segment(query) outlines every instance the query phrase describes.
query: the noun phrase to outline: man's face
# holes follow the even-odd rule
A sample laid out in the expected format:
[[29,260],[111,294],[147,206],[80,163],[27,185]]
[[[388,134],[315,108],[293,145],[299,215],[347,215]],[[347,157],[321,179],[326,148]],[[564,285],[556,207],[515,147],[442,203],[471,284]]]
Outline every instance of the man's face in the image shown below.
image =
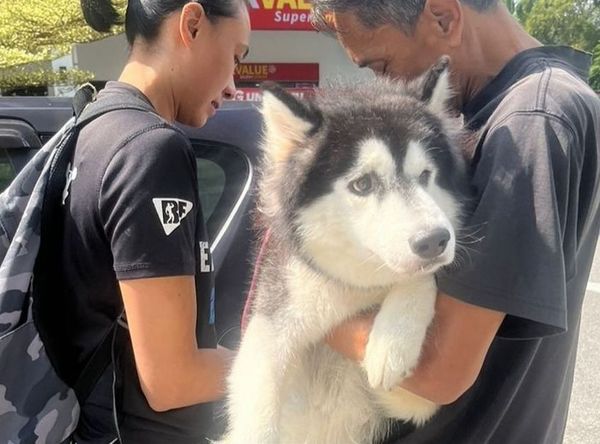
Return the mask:
[[350,12],[334,14],[333,18],[338,40],[345,49],[351,60],[358,66],[370,68],[378,75],[385,75],[393,78],[412,79],[420,75],[436,62],[445,52],[446,48],[442,47],[437,40],[430,36],[421,20],[417,24],[413,33],[408,35],[398,27],[388,24],[375,28],[369,28],[362,24],[356,15]]

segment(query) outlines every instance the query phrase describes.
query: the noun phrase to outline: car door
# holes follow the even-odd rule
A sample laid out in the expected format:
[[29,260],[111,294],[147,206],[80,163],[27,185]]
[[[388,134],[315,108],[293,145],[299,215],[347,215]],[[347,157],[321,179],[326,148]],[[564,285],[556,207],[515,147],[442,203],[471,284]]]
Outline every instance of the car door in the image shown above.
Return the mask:
[[240,338],[240,320],[247,291],[252,275],[254,250],[256,242],[251,222],[254,207],[256,168],[259,158],[259,144],[262,118],[253,104],[230,103],[223,107],[202,129],[183,128],[189,136],[195,151],[198,164],[198,181],[202,206],[210,238],[216,277],[216,322],[219,344],[235,348]]

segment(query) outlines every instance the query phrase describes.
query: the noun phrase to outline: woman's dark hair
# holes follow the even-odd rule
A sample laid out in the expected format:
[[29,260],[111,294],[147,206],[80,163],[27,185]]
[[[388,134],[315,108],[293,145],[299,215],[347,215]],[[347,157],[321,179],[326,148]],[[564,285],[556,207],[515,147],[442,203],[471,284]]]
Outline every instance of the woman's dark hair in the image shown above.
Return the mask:
[[[125,28],[127,39],[131,46],[139,36],[149,42],[155,39],[165,18],[172,13],[182,8],[188,3],[195,2],[202,5],[209,20],[213,22],[222,17],[235,17],[239,11],[240,5],[245,4],[245,0],[129,0],[125,20]],[[83,15],[87,23],[95,30],[101,32],[108,32],[115,25],[120,24],[120,16],[111,0],[80,0]]]

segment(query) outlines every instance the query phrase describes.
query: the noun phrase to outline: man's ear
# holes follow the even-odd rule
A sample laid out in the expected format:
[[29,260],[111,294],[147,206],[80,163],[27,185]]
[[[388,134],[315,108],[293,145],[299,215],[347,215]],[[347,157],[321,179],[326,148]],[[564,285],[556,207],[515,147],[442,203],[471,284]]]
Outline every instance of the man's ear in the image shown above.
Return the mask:
[[426,0],[422,15],[429,22],[428,32],[432,38],[438,39],[438,45],[441,44],[453,49],[458,46],[462,40],[463,26],[463,6],[460,0]]
[[273,82],[266,82],[261,86],[264,92],[261,111],[264,119],[265,129],[265,150],[272,161],[279,162],[284,161],[288,158],[295,146],[301,143],[320,129],[323,119],[321,112],[314,106],[304,103]]
[[434,66],[419,79],[420,87],[420,97],[428,106],[434,112],[443,112],[446,108],[448,102],[452,95],[449,76],[449,67],[450,59],[446,56],[442,56]]

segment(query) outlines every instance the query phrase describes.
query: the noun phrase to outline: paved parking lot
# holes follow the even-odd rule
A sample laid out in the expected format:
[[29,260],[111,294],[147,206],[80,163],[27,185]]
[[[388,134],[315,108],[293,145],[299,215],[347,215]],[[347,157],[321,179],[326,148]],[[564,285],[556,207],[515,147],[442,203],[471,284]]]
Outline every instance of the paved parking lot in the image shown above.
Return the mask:
[[600,438],[600,245],[597,249],[584,304],[577,361],[569,416],[564,444],[600,444]]

